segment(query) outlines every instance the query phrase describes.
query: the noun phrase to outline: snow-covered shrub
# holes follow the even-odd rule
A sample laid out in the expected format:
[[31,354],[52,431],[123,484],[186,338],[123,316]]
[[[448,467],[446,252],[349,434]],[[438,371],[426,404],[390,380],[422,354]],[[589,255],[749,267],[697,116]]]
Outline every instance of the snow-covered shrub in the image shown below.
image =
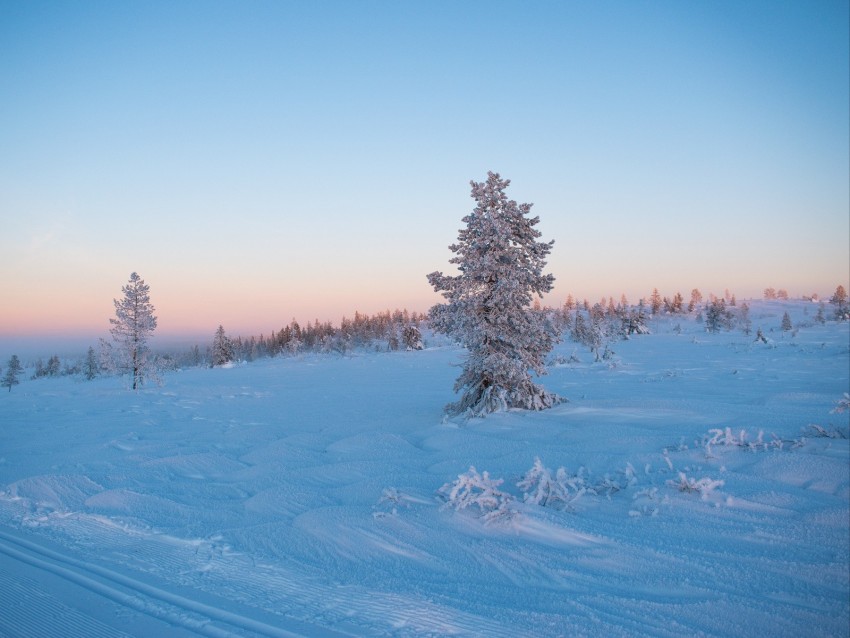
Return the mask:
[[772,339],[766,338],[761,329],[762,328],[758,328],[756,337],[754,343],[762,342],[769,347],[774,348],[775,344]]
[[595,494],[595,490],[587,483],[583,468],[575,475],[569,475],[564,467],[560,467],[553,478],[551,471],[543,465],[540,459],[536,456],[533,466],[516,485],[523,491],[523,499],[527,503],[558,509],[571,509],[571,504],[587,492]]
[[666,496],[664,501],[658,498],[658,487],[652,487],[636,492],[633,496],[633,502],[634,506],[628,513],[630,517],[653,516],[657,516],[660,511],[659,505],[666,500]]
[[376,518],[382,518],[389,515],[393,516],[397,515],[399,505],[403,504],[406,506],[404,494],[395,488],[392,487],[383,489],[381,498],[377,502],[373,516]]
[[634,485],[638,482],[634,468],[631,463],[627,462],[626,468],[615,475],[605,474],[601,482],[594,486],[594,492],[597,494],[603,494],[610,499],[611,495]]
[[[733,433],[730,427],[726,427],[725,430],[717,428],[709,431],[706,445],[741,446],[745,444],[747,434],[745,430],[740,430],[738,434]],[[760,430],[759,435],[760,440],[763,434]]]
[[679,476],[678,481],[674,480],[667,481],[667,484],[678,489],[680,491],[688,493],[698,492],[702,499],[706,500],[715,488],[721,487],[725,484],[723,480],[714,480],[707,477],[696,479],[686,476],[684,472],[679,472]]
[[798,447],[804,443],[800,440],[782,440],[773,433],[770,441],[764,441],[764,431],[760,430],[755,438],[751,438],[748,432],[743,429],[735,434],[729,426],[724,429],[715,428],[703,437],[703,445],[709,458],[712,458],[712,446],[733,447],[739,447],[751,452],[764,451],[770,449],[783,449],[787,443],[792,447]]
[[810,424],[804,432],[804,435],[813,438],[821,438],[844,439],[850,438],[850,434],[844,429],[837,427],[826,428],[816,424]]
[[830,412],[835,414],[842,413],[846,411],[850,411],[850,393],[845,392],[842,397],[836,403],[836,407]]
[[509,494],[498,489],[504,479],[491,479],[487,470],[480,475],[473,465],[468,471],[459,475],[456,481],[444,485],[438,490],[438,494],[445,499],[444,508],[450,508],[459,511],[475,505],[478,509],[479,514],[486,524],[507,521],[514,517],[517,513],[509,506],[515,498]]

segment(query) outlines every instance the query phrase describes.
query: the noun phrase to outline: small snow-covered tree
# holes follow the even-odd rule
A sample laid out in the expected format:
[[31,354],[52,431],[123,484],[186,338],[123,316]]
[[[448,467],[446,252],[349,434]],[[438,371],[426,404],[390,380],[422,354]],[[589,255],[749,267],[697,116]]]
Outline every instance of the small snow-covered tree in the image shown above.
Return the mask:
[[46,372],[47,376],[59,376],[61,369],[61,362],[58,355],[53,355],[48,361]]
[[783,315],[781,323],[781,329],[784,331],[791,331],[793,327],[792,321],[788,312],[786,311]]
[[92,380],[97,376],[99,369],[99,365],[96,356],[95,351],[93,347],[89,347],[87,353],[86,359],[83,365],[83,373],[87,381],[88,380]]
[[421,332],[415,325],[409,324],[404,327],[402,333],[402,337],[404,345],[407,350],[423,350],[424,348]]
[[724,486],[725,482],[722,480],[716,480],[706,477],[699,479],[695,479],[686,475],[682,472],[678,472],[678,481],[674,480],[667,481],[667,484],[678,489],[679,491],[687,493],[698,493],[703,500],[707,500],[712,493],[714,489]]
[[590,311],[587,321],[581,312],[576,313],[575,327],[572,332],[573,339],[589,348],[594,355],[596,362],[600,361],[602,348],[606,343],[607,337],[603,323],[603,317]]
[[701,293],[698,288],[692,289],[690,301],[688,305],[688,312],[691,313],[695,310],[702,301],[703,298]]
[[650,307],[652,315],[656,315],[659,313],[662,306],[662,298],[657,288],[654,288],[652,293],[650,297]]
[[18,355],[12,355],[7,365],[7,369],[2,380],[2,387],[7,387],[10,392],[13,385],[19,384],[17,377],[24,370],[17,356]]
[[748,304],[745,302],[739,307],[737,321],[745,335],[750,335],[752,323],[750,317]]
[[157,325],[157,319],[154,315],[154,307],[150,302],[149,287],[136,272],[132,272],[128,284],[122,287],[123,299],[114,301],[116,317],[109,320],[113,327],[110,330],[115,346],[111,351],[114,356],[113,365],[119,373],[131,375],[132,390],[138,389],[153,371],[153,361],[148,344],[149,339]]
[[848,306],[848,295],[845,289],[842,285],[838,285],[833,295],[829,301],[836,306],[834,313],[837,320],[845,320],[850,318],[850,306]]
[[400,347],[400,341],[397,326],[393,324],[388,327],[387,342],[387,347],[388,351],[397,351]]
[[232,361],[234,357],[234,348],[231,340],[226,334],[222,325],[220,325],[215,332],[210,353],[211,357],[211,367],[220,366]]
[[705,327],[706,331],[714,333],[718,332],[722,329],[731,330],[734,318],[731,312],[727,308],[724,298],[717,298],[706,305],[705,318]]
[[468,356],[462,372],[455,385],[455,391],[463,391],[461,400],[446,407],[450,413],[480,415],[508,408],[544,409],[562,400],[531,381],[530,370],[539,375],[545,374],[545,357],[559,338],[540,314],[530,310],[533,295],[541,296],[552,289],[554,276],[542,272],[553,243],[537,241],[542,234],[534,228],[539,223],[539,217],[529,218],[530,204],[520,204],[508,199],[504,191],[510,182],[489,171],[487,181],[482,183],[471,182],[471,194],[478,205],[463,220],[467,226],[459,231],[458,242],[449,248],[456,255],[449,260],[461,271],[458,275],[446,275],[441,272],[433,272],[427,276],[429,283],[449,302],[432,307],[430,316],[434,329],[456,338],[468,349]]

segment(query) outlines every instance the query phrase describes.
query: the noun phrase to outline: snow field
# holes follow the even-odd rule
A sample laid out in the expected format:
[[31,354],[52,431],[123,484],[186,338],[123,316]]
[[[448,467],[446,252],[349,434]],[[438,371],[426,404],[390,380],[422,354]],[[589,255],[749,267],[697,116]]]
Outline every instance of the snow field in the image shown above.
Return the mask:
[[[847,324],[810,325],[793,334],[778,331],[786,308],[798,323],[806,321],[802,303],[751,303],[753,331],[760,325],[773,344],[756,344],[738,331],[708,335],[690,318],[652,320],[653,334],[611,344],[615,358],[601,363],[571,341],[559,345],[552,360],[567,361],[574,350],[580,362],[554,364],[541,383],[571,401],[540,413],[513,411],[467,421],[441,419],[464,352],[448,346],[423,351],[264,360],[223,369],[191,369],[168,375],[163,386],[128,393],[118,379],[24,381],[0,400],[0,598],[0,634],[50,635],[60,621],[75,635],[192,635],[733,636],[845,636],[850,628],[850,451],[847,438],[803,437],[809,423],[847,432],[848,413],[829,413],[850,385],[850,335]],[[455,512],[436,493],[471,468],[500,480],[514,517],[486,525],[473,507]],[[554,475],[559,466],[591,488],[562,510],[524,502],[518,483],[538,459]],[[58,611],[45,622],[44,607]]]

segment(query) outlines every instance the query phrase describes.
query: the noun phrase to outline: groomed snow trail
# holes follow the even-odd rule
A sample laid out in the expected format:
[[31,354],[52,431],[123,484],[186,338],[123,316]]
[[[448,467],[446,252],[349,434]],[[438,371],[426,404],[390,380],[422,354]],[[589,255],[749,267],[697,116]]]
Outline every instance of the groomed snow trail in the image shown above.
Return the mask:
[[[294,631],[272,625],[189,598],[83,560],[75,559],[5,532],[0,532],[0,554],[40,571],[55,575],[74,585],[127,609],[164,621],[170,630],[181,628],[198,635],[220,638],[249,635],[266,636],[270,638],[290,638],[302,636],[339,636],[344,635],[317,627],[307,627]],[[116,635],[116,630],[68,609],[59,613],[22,614],[0,613],[0,626],[13,635],[59,635],[68,633],[71,626],[75,635],[106,636]],[[7,600],[6,610],[26,608],[22,603],[22,598],[44,596],[36,586],[23,584],[17,579],[8,590],[16,593]]]

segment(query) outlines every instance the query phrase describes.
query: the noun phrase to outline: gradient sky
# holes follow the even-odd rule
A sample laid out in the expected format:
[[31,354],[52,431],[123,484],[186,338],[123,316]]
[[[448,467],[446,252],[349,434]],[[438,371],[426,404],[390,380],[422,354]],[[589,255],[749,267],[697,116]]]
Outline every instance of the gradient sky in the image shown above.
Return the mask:
[[850,264],[850,62],[848,1],[674,2],[368,2],[25,2],[0,0],[0,305],[0,335],[107,335],[114,300],[134,270],[150,285],[161,334],[211,334],[220,323],[232,334],[269,334],[294,318],[329,320],[396,307],[423,311],[440,299],[427,285],[426,273],[449,269],[450,245],[470,208],[469,180],[483,181],[491,169],[512,180],[508,195],[520,202],[533,202],[544,239],[556,239],[548,270],[557,277],[553,305],[571,293],[579,298],[626,294],[632,302],[658,287],[662,294],[734,291],[739,297],[758,296],[767,285],[797,294],[829,294],[847,281]]

